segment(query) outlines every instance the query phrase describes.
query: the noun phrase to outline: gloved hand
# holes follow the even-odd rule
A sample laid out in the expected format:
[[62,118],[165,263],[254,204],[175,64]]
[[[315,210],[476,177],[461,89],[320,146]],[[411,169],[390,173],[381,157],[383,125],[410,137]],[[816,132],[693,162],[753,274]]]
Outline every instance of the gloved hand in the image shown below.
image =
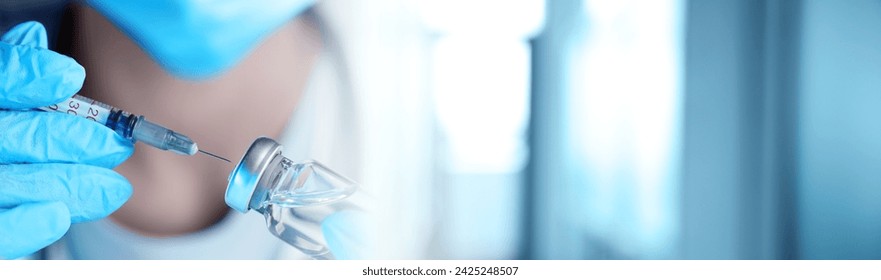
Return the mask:
[[133,0],[126,1],[110,0],[88,0],[87,3],[101,13],[133,39],[152,58],[167,71],[179,77],[191,79],[203,79],[215,76],[235,65],[273,31],[314,4],[315,0],[266,0],[257,2],[244,0]]
[[72,59],[47,49],[46,31],[40,23],[26,22],[15,27],[0,38],[0,259],[18,258],[37,251],[62,237],[72,223],[95,220],[106,216],[120,207],[131,196],[131,185],[125,178],[110,169],[127,159],[133,151],[133,144],[104,126],[84,118],[61,113],[24,110],[55,104],[68,98],[80,90],[85,76],[84,69]]

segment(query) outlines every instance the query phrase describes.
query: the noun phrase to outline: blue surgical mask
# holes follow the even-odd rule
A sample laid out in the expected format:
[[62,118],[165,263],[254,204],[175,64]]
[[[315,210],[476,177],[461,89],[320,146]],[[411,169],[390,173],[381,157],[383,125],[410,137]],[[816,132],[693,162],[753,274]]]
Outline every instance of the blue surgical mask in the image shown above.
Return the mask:
[[174,75],[185,79],[205,79],[221,74],[239,62],[264,39],[286,22],[301,13],[313,4],[315,0],[267,0],[255,1],[231,0],[87,0],[88,4],[101,13],[122,30],[162,67]]

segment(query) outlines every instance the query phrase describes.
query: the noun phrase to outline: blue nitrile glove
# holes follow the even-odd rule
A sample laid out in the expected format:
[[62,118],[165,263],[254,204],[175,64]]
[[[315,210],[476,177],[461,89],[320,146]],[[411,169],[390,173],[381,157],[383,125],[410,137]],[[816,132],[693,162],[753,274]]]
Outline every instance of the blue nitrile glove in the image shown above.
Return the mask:
[[84,118],[61,113],[24,110],[55,104],[68,98],[80,90],[85,76],[84,69],[72,59],[47,49],[46,31],[40,23],[27,22],[16,26],[0,38],[0,259],[18,258],[32,253],[60,239],[72,223],[94,220],[105,217],[117,209],[130,197],[132,190],[130,183],[123,177],[110,169],[127,159],[133,151],[133,144],[102,125]]
[[369,258],[372,251],[369,241],[373,239],[368,235],[372,232],[370,229],[367,213],[359,210],[344,210],[330,215],[323,220],[321,226],[322,232],[329,249],[336,258],[342,260],[364,259]]
[[219,74],[237,63],[263,39],[280,26],[305,10],[313,4],[315,0],[269,0],[259,1],[237,0],[134,0],[127,1],[111,0],[89,0],[86,2],[120,28],[163,68],[176,76],[191,79],[205,79]]

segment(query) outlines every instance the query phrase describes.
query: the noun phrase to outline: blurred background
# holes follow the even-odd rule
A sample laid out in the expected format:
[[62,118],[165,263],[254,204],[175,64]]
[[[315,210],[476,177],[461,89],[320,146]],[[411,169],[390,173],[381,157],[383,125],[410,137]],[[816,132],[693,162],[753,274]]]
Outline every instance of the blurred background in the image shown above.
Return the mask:
[[[331,66],[319,66],[311,89],[327,100],[307,100],[299,111],[322,117],[295,120],[295,125],[338,132],[335,137],[291,135],[294,156],[306,156],[306,149],[320,147],[319,160],[355,178],[386,210],[377,226],[379,257],[397,259],[881,259],[881,123],[881,0],[320,0],[313,13],[320,19]],[[339,119],[355,120],[340,128],[332,128]],[[45,17],[60,17],[60,8]],[[8,17],[4,25],[22,21]]]
[[881,52],[881,0],[777,0],[516,0],[393,0],[383,1],[325,0],[316,9],[335,33],[355,102],[361,131],[358,156],[364,163],[359,180],[392,210],[383,231],[388,239],[379,244],[400,258],[465,259],[881,259],[881,161]]

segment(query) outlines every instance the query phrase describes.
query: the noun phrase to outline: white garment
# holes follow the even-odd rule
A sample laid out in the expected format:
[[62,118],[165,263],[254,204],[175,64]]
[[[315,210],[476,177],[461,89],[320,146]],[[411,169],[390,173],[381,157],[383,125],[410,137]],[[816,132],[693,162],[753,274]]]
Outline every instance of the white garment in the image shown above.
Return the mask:
[[255,213],[242,214],[235,211],[231,211],[222,221],[204,230],[183,236],[159,238],[146,237],[119,226],[109,219],[104,219],[89,223],[75,224],[61,241],[47,249],[45,256],[50,259],[272,259],[277,257],[280,249],[287,245],[266,231],[262,215]]
[[[49,259],[279,259],[306,259],[306,256],[277,238],[268,231],[262,215],[253,211],[243,214],[231,210],[225,218],[216,224],[201,231],[182,236],[157,238],[143,236],[122,227],[107,219],[86,223],[73,224],[68,232],[60,241],[45,249],[44,256]],[[355,172],[357,161],[347,157],[354,154],[355,145],[346,145],[345,141],[354,141],[352,125],[355,114],[350,110],[340,109],[352,98],[342,93],[341,81],[335,58],[332,54],[325,52],[320,55],[297,109],[279,141],[284,145],[284,155],[294,160],[315,159],[346,175]]]

